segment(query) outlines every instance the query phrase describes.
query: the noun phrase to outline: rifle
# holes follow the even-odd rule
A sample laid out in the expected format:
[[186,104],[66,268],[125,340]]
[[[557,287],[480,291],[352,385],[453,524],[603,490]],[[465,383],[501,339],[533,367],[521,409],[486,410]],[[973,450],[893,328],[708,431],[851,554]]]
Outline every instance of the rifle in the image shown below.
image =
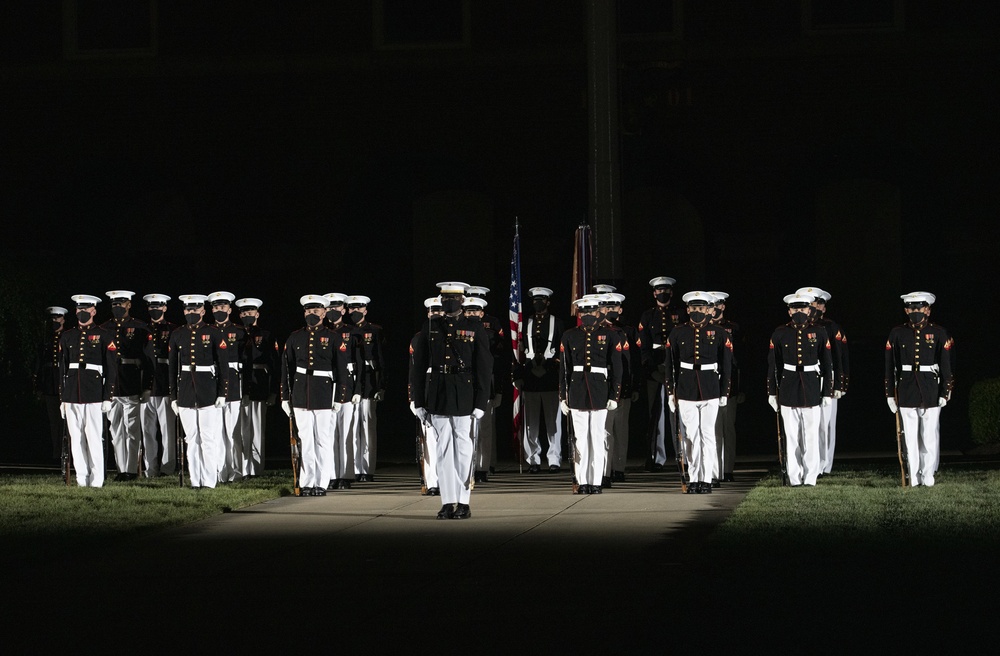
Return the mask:
[[416,422],[416,455],[420,473],[421,495],[426,495],[428,488],[426,482],[424,453],[425,447],[423,426],[421,421],[417,417]]
[[61,461],[65,485],[70,487],[70,476],[72,456],[70,446],[67,423],[65,419],[62,420],[62,444]]
[[895,413],[897,450],[899,460],[901,469],[901,487],[906,488],[911,486],[909,477],[908,464],[908,454],[905,439],[905,434],[903,430],[898,403],[898,391],[895,398],[897,409]]
[[179,487],[184,487],[184,450],[183,427],[178,414],[175,414],[174,420],[175,424],[176,461],[177,465],[179,480]]
[[785,463],[787,459],[786,445],[782,435],[781,424],[780,409],[776,414],[776,421],[778,445],[778,456],[779,464],[782,480],[782,486],[789,486],[789,481]]
[[682,424],[679,415],[679,401],[675,397],[675,416],[677,428],[677,438],[678,450],[677,459],[682,493],[688,493],[687,476],[685,469],[684,446],[681,434],[681,428]]
[[471,418],[470,435],[473,447],[472,452],[472,459],[470,464],[470,468],[467,479],[470,487],[470,491],[474,489],[475,485],[476,453],[478,447],[479,433],[479,420],[472,416]]
[[289,423],[291,458],[293,481],[293,490],[295,496],[301,496],[301,491],[299,485],[299,450],[298,441],[295,434],[294,419],[294,408],[290,408]]

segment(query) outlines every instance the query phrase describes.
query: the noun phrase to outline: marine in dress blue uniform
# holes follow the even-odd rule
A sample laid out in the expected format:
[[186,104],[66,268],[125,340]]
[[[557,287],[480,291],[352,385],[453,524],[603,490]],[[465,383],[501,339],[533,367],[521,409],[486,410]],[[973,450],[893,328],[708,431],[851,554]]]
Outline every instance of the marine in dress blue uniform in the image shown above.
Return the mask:
[[176,471],[176,417],[170,404],[169,377],[169,339],[176,325],[166,320],[167,303],[172,298],[164,294],[153,293],[143,296],[150,319],[148,326],[150,336],[145,347],[146,358],[150,365],[150,375],[144,379],[143,401],[140,407],[140,422],[142,430],[144,450],[144,476],[150,478],[160,475],[170,475]]
[[226,291],[217,291],[208,295],[208,300],[211,305],[213,325],[223,336],[227,344],[225,352],[228,360],[225,370],[227,378],[227,397],[223,409],[220,431],[221,441],[221,465],[219,473],[220,483],[229,483],[242,478],[244,456],[243,449],[244,441],[241,434],[241,407],[243,395],[243,380],[246,367],[246,329],[230,320],[230,316],[235,295]]
[[265,461],[267,409],[276,403],[279,385],[280,367],[280,354],[277,340],[272,332],[259,324],[262,300],[254,297],[244,297],[235,301],[240,321],[245,331],[243,353],[242,400],[240,406],[240,425],[238,433],[240,444],[233,452],[242,454],[241,473],[244,478],[258,476],[263,473]]
[[320,480],[328,480],[328,490],[350,489],[355,478],[354,423],[357,409],[362,399],[358,390],[357,376],[360,369],[354,360],[360,351],[359,344],[360,338],[354,331],[352,326],[344,321],[344,313],[348,296],[337,292],[324,294],[329,303],[324,322],[329,329],[340,336],[340,341],[337,347],[338,370],[342,375],[338,382],[339,396],[345,400],[332,415],[333,424],[332,453],[327,462],[328,470]]
[[676,418],[667,408],[665,387],[666,371],[665,361],[667,340],[673,327],[683,322],[681,309],[671,305],[676,279],[666,276],[659,276],[649,280],[655,305],[642,313],[638,327],[638,341],[645,380],[652,435],[650,446],[651,453],[646,468],[652,471],[662,471],[667,458],[666,445],[666,433],[669,429],[675,457],[680,453],[680,446],[677,441]]
[[385,345],[383,327],[366,319],[371,298],[361,295],[350,295],[346,302],[353,328],[353,337],[356,348],[354,361],[355,367],[355,393],[361,397],[355,409],[354,426],[354,439],[355,473],[357,481],[368,482],[373,481],[377,460],[377,405],[385,397]]

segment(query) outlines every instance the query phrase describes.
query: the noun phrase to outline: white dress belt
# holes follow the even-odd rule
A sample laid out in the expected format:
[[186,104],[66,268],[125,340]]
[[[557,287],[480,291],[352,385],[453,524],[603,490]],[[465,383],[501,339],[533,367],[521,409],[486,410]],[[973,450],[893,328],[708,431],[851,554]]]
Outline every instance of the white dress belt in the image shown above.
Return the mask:
[[170,359],[166,358],[157,358],[156,357],[155,362],[159,364],[168,364]]
[[681,361],[680,364],[680,368],[684,369],[695,370],[695,369],[704,371],[707,370],[714,371],[718,371],[718,363],[704,364],[697,364],[685,362]]
[[592,373],[600,374],[607,377],[607,367],[602,367],[592,366],[588,367],[581,365],[577,365],[573,366],[573,372],[582,372],[588,370]]
[[181,365],[180,368],[181,371],[195,372],[212,373],[214,374],[216,370],[214,365]]
[[652,345],[652,349],[661,349],[665,348],[665,345],[661,343],[655,342]]
[[103,375],[103,366],[94,364],[82,363],[70,363],[68,366],[69,369],[88,369],[97,371]]
[[238,371],[240,367],[240,363],[236,362],[229,362],[227,366],[231,369],[237,370]]
[[819,373],[820,371],[820,364],[806,365],[796,365],[785,363],[783,366],[785,370],[794,371],[809,371]]
[[265,364],[255,364],[251,367],[255,370],[262,370],[267,371],[269,367]]
[[324,377],[328,378],[333,379],[334,375],[333,370],[317,370],[315,369],[311,370],[304,368],[300,367],[296,367],[296,373]]
[[[939,373],[939,365],[935,364],[933,365],[920,365],[918,368],[919,371],[924,372],[930,372]],[[914,370],[914,365],[901,365],[900,367],[901,371],[909,372]]]

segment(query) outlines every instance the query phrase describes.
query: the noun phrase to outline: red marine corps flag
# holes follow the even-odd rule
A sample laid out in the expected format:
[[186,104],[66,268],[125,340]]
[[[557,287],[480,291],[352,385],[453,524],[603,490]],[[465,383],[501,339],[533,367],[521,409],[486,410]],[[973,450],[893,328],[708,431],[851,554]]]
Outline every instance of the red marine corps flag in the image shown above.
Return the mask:
[[[574,302],[590,292],[592,273],[592,249],[590,226],[582,223],[575,231],[572,279],[572,294],[570,300],[570,315],[577,317],[577,307]],[[579,325],[579,318],[576,324]]]
[[[522,308],[519,245],[519,238],[517,222],[515,220],[515,234],[513,240],[513,250],[511,262],[511,273],[509,297],[509,330],[515,368],[523,362],[524,350],[521,342]],[[523,427],[522,404],[518,387],[512,387],[512,405],[513,423],[512,438],[515,443],[515,453],[519,453],[519,469],[523,460],[521,432]]]

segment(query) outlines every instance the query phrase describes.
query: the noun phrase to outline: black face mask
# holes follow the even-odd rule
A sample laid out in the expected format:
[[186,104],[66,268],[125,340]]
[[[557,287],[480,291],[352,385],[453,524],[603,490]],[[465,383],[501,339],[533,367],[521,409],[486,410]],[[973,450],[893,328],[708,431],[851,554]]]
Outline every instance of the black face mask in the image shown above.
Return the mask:
[[327,318],[330,322],[335,323],[341,320],[343,316],[342,310],[336,309],[330,309],[327,313]]
[[365,315],[361,312],[357,311],[352,311],[350,314],[351,321],[355,324],[357,324],[361,322]]
[[213,311],[213,318],[219,323],[225,322],[228,319],[229,315],[227,312],[221,311]]
[[808,313],[804,311],[795,311],[791,317],[793,322],[797,324],[804,324],[808,321],[809,317]]
[[321,316],[314,314],[305,314],[305,323],[309,326],[314,326],[318,325],[321,321]]
[[619,312],[615,311],[608,311],[605,315],[606,318],[610,321],[615,321],[619,318],[620,314]]
[[546,311],[548,307],[548,301],[544,300],[534,300],[533,303],[533,307],[536,313],[542,313]]
[[697,324],[702,322],[708,317],[707,313],[700,311],[696,310],[688,311],[688,316],[691,322]]
[[90,312],[85,311],[79,311],[76,313],[76,317],[79,323],[83,324],[88,322],[91,318]]
[[164,315],[164,311],[160,309],[150,309],[149,314],[150,318],[154,321],[160,320]]
[[482,317],[477,316],[473,315],[465,315],[466,319],[477,323],[481,323],[482,321]]
[[190,325],[194,325],[200,322],[202,317],[199,313],[195,312],[185,313],[185,321]]
[[669,302],[671,298],[671,292],[658,292],[655,294],[655,298],[659,303],[663,303],[665,304]]
[[50,321],[50,331],[55,332],[61,329],[61,325],[59,322],[52,320],[54,321]]
[[581,321],[582,325],[590,327],[596,325],[599,320],[599,317],[592,315],[585,315],[581,317]]
[[127,313],[127,309],[123,306],[116,305],[112,307],[112,312],[113,316],[117,319],[123,318]]
[[922,322],[927,316],[922,312],[908,312],[907,316],[911,324],[918,324]]
[[462,305],[462,301],[458,299],[443,299],[442,304],[443,310],[445,314],[453,314],[461,310]]
[[241,321],[244,326],[248,327],[252,325],[256,321],[256,317],[248,315],[241,317]]

